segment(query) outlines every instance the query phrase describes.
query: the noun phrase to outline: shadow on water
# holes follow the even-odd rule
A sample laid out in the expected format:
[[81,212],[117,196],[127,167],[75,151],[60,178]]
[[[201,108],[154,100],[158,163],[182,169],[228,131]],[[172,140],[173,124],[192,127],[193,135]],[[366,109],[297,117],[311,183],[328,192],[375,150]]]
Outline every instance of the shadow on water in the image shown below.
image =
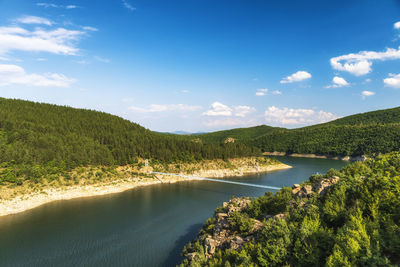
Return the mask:
[[165,267],[175,266],[178,264],[180,264],[183,259],[184,258],[180,255],[185,245],[193,239],[197,234],[200,230],[202,228],[203,224],[199,223],[198,224],[194,224],[187,228],[184,234],[182,235],[175,241],[174,246],[169,254],[167,259],[160,265],[163,266],[167,266]]

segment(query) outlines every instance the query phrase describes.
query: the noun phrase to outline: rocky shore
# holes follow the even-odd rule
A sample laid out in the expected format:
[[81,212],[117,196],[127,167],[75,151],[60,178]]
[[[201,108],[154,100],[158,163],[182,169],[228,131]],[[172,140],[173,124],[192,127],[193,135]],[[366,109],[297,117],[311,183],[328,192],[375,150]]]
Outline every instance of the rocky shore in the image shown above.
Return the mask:
[[[263,214],[263,220],[259,220],[252,218],[248,218],[248,230],[237,229],[235,218],[238,214],[244,214],[253,201],[249,198],[233,198],[228,202],[224,202],[222,207],[217,208],[213,218],[209,219],[199,234],[197,239],[191,242],[184,250],[183,254],[186,260],[187,265],[196,262],[205,262],[220,250],[237,250],[246,244],[257,238],[267,221],[272,220],[284,219],[289,215],[285,213],[269,214]],[[288,204],[297,209],[308,209],[308,205],[306,200],[314,195],[324,195],[330,187],[339,182],[340,178],[334,175],[333,177],[322,179],[312,184],[306,184],[302,186],[294,184],[292,188],[293,199]],[[200,251],[193,249],[196,245],[201,247]]]

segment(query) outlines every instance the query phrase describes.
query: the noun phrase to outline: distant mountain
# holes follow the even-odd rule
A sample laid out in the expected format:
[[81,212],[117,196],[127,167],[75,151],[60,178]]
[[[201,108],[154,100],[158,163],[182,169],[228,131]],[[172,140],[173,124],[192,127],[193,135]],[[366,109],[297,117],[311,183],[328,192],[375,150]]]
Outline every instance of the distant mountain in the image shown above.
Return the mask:
[[167,132],[170,134],[185,135],[194,135],[205,134],[208,132],[196,132],[196,133],[184,131],[175,131],[171,132]]

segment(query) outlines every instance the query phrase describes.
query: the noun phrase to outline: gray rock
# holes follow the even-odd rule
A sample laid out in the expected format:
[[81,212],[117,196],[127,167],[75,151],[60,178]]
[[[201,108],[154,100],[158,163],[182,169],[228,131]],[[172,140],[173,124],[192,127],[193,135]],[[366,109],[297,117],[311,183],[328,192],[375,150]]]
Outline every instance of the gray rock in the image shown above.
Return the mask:
[[317,182],[313,185],[313,191],[321,195],[327,194],[326,193],[328,188],[337,183],[340,179],[339,177],[335,176],[333,176],[333,177],[325,179],[323,179]]

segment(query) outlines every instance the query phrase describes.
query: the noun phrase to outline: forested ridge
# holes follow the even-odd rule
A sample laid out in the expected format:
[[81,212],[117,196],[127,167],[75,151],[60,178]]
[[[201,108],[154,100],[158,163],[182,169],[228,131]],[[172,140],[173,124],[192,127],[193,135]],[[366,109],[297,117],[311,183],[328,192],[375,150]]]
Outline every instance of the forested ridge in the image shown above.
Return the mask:
[[217,143],[224,142],[228,138],[232,138],[239,141],[247,141],[259,137],[275,130],[284,129],[284,128],[273,127],[265,125],[258,126],[246,128],[239,128],[208,133],[200,134],[193,134],[192,136],[199,138],[205,143]]
[[164,134],[153,132],[127,120],[102,112],[20,100],[0,98],[0,163],[3,168],[0,174],[0,181],[14,181],[15,176],[35,177],[35,169],[44,169],[39,173],[47,173],[50,168],[54,171],[71,169],[78,166],[97,165],[109,166],[114,165],[123,165],[136,162],[138,158],[149,158],[163,162],[187,162],[204,159],[230,158],[255,154],[255,149],[240,143],[229,143],[205,144],[191,140],[184,136]]
[[234,138],[237,142],[241,142],[250,147],[254,147],[266,152],[285,152],[289,154],[296,153],[318,154],[336,156],[351,156],[372,155],[400,150],[400,108],[394,108],[353,115],[338,119],[327,123],[294,129],[289,129],[265,126],[235,129],[205,134],[198,136],[205,142],[213,143],[221,142],[229,138]]
[[183,252],[186,258],[181,266],[356,266],[399,266],[400,262],[400,153],[395,152],[387,155],[379,156],[374,160],[353,163],[339,171],[331,170],[324,175],[314,175],[301,185],[296,185],[292,188],[285,188],[274,194],[266,192],[264,196],[252,199],[233,199],[216,210],[214,217],[207,220],[197,239],[186,246]]

